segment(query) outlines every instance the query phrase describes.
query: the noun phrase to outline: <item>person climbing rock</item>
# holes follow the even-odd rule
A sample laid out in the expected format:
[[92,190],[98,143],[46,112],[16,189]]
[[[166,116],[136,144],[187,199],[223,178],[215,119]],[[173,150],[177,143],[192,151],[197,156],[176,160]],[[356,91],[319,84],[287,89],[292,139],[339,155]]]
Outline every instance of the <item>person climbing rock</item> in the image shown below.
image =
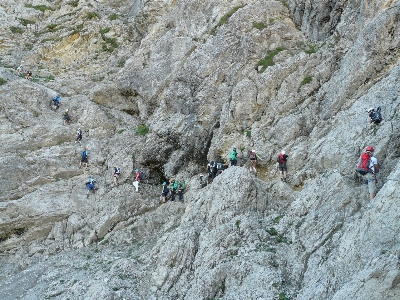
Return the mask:
[[169,189],[166,182],[163,183],[161,198],[161,202],[159,203],[164,203],[166,202],[166,198],[169,192]]
[[32,72],[27,70],[25,74],[25,76],[27,80],[31,80],[32,78]]
[[213,179],[215,177],[215,173],[213,177],[213,171],[215,164],[215,162],[214,161],[210,161],[207,165],[208,179],[208,183],[211,183]]
[[253,168],[255,175],[257,175],[256,165],[257,163],[257,161],[259,158],[262,162],[262,159],[256,154],[255,150],[251,150],[249,157],[250,159],[250,171],[251,173]]
[[23,70],[23,65],[21,64],[16,68],[16,72],[18,76],[21,75],[21,74]]
[[67,108],[66,110],[63,114],[63,124],[66,125],[67,123],[68,121],[68,123],[71,122],[70,113],[69,115],[69,111]]
[[113,172],[113,182],[112,187],[116,186],[118,185],[118,181],[121,171],[119,167],[115,166],[114,165]]
[[175,201],[175,196],[177,192],[179,184],[177,180],[173,179],[171,179],[171,200],[169,201]]
[[369,108],[368,111],[368,123],[373,124],[378,124],[380,123],[382,119],[381,114],[381,109],[379,106],[376,110],[373,108]]
[[141,171],[140,173],[139,169],[136,169],[134,170],[135,174],[135,180],[132,182],[134,183],[132,183],[135,188],[136,192],[138,192],[138,189],[139,183],[141,180]]
[[53,97],[52,100],[52,108],[54,111],[58,111],[56,110],[60,107],[61,97],[58,95],[57,95]]
[[84,148],[86,149],[82,151],[81,155],[81,159],[79,167],[81,168],[83,162],[84,164],[85,162],[85,168],[87,169],[89,165],[89,150],[88,152],[89,148],[87,147]]
[[94,194],[94,192],[96,188],[95,183],[96,183],[95,179],[90,176],[88,181],[86,183],[87,194],[87,198],[89,198],[89,193],[91,190]]
[[77,135],[75,143],[77,143],[77,142],[81,143],[82,137],[82,131],[79,127],[78,130],[76,132],[76,137]]
[[376,175],[379,171],[379,166],[377,158],[373,156],[374,150],[373,146],[367,146],[364,153],[362,153],[358,161],[357,170],[363,177],[368,183],[369,198],[371,201],[375,197],[376,189]]
[[237,158],[238,154],[236,150],[236,148],[233,148],[232,152],[230,154],[230,160],[231,166],[236,166],[237,164]]
[[200,188],[204,188],[207,184],[207,182],[206,178],[202,175],[201,174],[199,178]]
[[178,197],[179,201],[183,202],[184,200],[183,193],[184,193],[186,188],[186,184],[184,180],[182,180],[179,182],[178,189]]
[[286,166],[288,155],[286,155],[284,150],[283,149],[279,155],[278,153],[277,163],[278,161],[278,168],[280,172],[281,180],[281,181],[286,182],[287,168],[287,164]]

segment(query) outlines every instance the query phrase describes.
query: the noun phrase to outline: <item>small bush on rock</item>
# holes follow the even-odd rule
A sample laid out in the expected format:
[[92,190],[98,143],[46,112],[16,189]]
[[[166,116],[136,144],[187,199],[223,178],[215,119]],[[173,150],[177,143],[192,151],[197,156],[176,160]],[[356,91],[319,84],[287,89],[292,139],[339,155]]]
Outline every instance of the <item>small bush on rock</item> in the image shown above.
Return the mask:
[[139,135],[146,135],[149,131],[149,127],[144,125],[139,125],[136,131],[136,134]]

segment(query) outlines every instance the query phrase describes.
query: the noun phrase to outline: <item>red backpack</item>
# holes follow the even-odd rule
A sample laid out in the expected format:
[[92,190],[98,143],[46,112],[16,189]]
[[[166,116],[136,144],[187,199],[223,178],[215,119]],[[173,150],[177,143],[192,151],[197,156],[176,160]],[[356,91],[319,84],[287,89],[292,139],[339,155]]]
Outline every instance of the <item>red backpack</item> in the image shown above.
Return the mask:
[[284,154],[279,154],[278,157],[278,163],[281,164],[287,163],[286,162],[286,158],[285,160]]
[[371,156],[370,153],[366,152],[361,155],[361,161],[357,168],[357,170],[361,175],[365,175],[368,173],[372,173],[370,167],[369,169],[370,164],[370,160]]

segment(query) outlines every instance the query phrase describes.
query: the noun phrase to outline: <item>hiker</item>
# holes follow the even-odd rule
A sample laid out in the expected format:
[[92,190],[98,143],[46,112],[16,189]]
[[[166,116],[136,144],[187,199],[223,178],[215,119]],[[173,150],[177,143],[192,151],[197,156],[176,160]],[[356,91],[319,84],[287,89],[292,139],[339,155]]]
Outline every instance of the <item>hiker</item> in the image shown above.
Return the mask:
[[219,162],[215,164],[216,170],[216,175],[214,176],[217,176],[221,174],[224,170],[228,168],[228,165],[223,163],[224,162]]
[[32,76],[32,72],[30,71],[26,71],[25,76],[26,74],[26,79],[28,80],[32,79],[31,76]]
[[377,107],[376,112],[374,108],[369,108],[368,111],[368,123],[373,124],[378,124],[380,123],[382,119],[381,114],[381,108],[379,107]]
[[371,146],[367,146],[364,153],[362,153],[358,161],[357,170],[363,177],[367,181],[368,185],[369,196],[370,202],[375,197],[376,189],[376,181],[375,174],[379,172],[379,166],[377,158],[373,156],[374,148]]
[[20,75],[23,70],[23,67],[21,63],[16,69],[16,72],[18,76]]
[[57,96],[53,97],[52,102],[54,111],[55,111],[59,108],[61,100],[61,99],[59,95],[55,95]]
[[89,164],[88,160],[89,158],[89,149],[86,145],[84,152],[83,150],[81,154],[81,159],[80,163],[79,168],[81,168],[83,162],[84,163],[86,164],[86,169],[88,168]]
[[257,175],[256,164],[257,164],[257,160],[260,159],[262,162],[262,159],[256,154],[255,150],[251,150],[251,152],[249,156],[250,160],[250,171],[251,173],[253,168],[255,175]]
[[174,178],[172,178],[171,181],[171,200],[169,201],[175,201],[175,196],[177,192],[179,184],[177,180],[176,182]]
[[89,191],[92,191],[94,194],[95,188],[96,190],[95,183],[96,183],[95,179],[90,176],[88,181],[86,183],[87,194],[87,198],[89,198]]
[[200,188],[204,188],[207,184],[207,181],[205,177],[201,174],[200,177]]
[[75,143],[77,143],[77,142],[81,143],[82,137],[82,132],[80,128],[78,128],[78,130],[76,132],[77,137]]
[[120,171],[121,172],[119,167],[115,166],[114,165],[113,172],[113,182],[112,187],[117,186],[118,184],[118,179],[120,175]]
[[280,172],[281,180],[281,181],[286,183],[287,166],[286,165],[287,159],[289,156],[285,154],[285,152],[283,149],[279,155],[278,153],[277,163],[278,161],[278,168]]
[[184,201],[183,194],[186,188],[186,184],[184,180],[183,180],[179,182],[178,189],[178,197],[179,201],[183,202]]
[[164,181],[162,190],[161,199],[162,199],[160,203],[165,203],[166,201],[166,196],[168,195],[169,191],[169,189],[166,182],[165,183]]
[[69,111],[67,108],[66,110],[63,114],[63,121],[64,119],[63,123],[64,121],[63,125],[66,125],[68,121],[69,123],[71,120],[69,113]]
[[230,154],[230,160],[231,166],[236,166],[237,164],[237,158],[238,154],[236,150],[236,148],[233,148],[232,152]]

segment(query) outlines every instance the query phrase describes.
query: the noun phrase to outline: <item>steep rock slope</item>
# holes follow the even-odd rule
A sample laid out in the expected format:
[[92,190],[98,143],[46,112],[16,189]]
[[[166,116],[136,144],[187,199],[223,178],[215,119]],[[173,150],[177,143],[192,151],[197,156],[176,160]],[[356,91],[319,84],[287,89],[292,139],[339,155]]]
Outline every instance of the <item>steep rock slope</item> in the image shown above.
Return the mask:
[[[6,170],[0,177],[0,233],[1,269],[0,294],[2,299],[76,298],[81,299],[245,299],[399,299],[398,240],[399,108],[399,1],[281,1],[183,1],[63,1],[28,4],[18,1],[3,3],[0,16],[5,25],[2,29],[0,77],[6,81],[0,88],[2,100],[0,104],[2,145],[0,159]],[[367,144],[373,145],[382,168],[376,198],[369,204],[366,186],[358,183],[353,172],[359,154]],[[226,160],[232,146],[239,148],[244,155],[237,168],[230,168],[203,190],[197,187],[197,174],[204,172],[206,160]],[[161,181],[173,175],[190,180],[184,203],[158,204]],[[84,145],[73,144],[76,127],[84,128],[84,142],[91,150],[91,170],[78,169],[79,155]],[[276,172],[275,156],[282,148],[290,153],[289,184],[281,183]],[[57,92],[63,97],[61,110],[70,108],[73,118],[73,125],[63,126],[60,114],[50,110],[49,101]],[[249,174],[246,157],[253,148],[263,157],[258,179]],[[382,106],[384,120],[380,126],[367,125],[365,108]],[[137,194],[132,186],[133,170],[138,167],[146,171],[148,179]],[[35,74],[33,82],[17,77],[11,68],[21,62]],[[87,200],[83,184],[90,174],[99,181],[99,190]],[[120,165],[123,171],[120,187],[111,189],[111,168]],[[150,129],[143,137],[137,129]]]

